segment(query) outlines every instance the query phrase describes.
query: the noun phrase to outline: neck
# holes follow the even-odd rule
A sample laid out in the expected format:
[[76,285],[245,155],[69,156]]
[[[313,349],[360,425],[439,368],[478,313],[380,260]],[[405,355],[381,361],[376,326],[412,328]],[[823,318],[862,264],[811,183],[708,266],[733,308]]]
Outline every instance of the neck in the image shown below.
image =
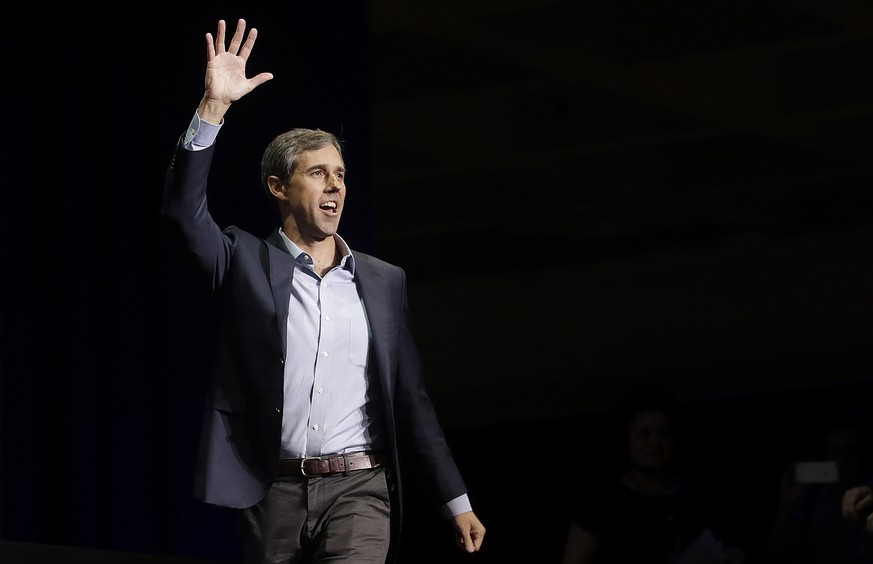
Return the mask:
[[299,249],[308,254],[312,258],[314,270],[322,276],[333,267],[339,264],[342,257],[339,249],[337,239],[333,236],[328,236],[322,239],[316,239],[306,238],[291,225],[285,222],[282,229],[285,234]]
[[309,253],[313,260],[313,267],[315,271],[319,276],[323,276],[330,270],[339,264],[341,257],[339,251],[334,243],[329,250],[320,251]]
[[339,264],[341,257],[336,241],[333,237],[315,242],[302,242],[294,241],[300,249],[310,255],[312,259],[315,272],[322,276],[331,269]]

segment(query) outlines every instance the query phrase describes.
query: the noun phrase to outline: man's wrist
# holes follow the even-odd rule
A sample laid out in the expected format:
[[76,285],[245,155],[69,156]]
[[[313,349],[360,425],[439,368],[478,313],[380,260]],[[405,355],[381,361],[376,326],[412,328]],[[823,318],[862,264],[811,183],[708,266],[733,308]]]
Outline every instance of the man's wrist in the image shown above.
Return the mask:
[[219,126],[222,123],[223,117],[229,108],[231,104],[213,99],[209,99],[205,94],[199,105],[197,111],[200,119]]

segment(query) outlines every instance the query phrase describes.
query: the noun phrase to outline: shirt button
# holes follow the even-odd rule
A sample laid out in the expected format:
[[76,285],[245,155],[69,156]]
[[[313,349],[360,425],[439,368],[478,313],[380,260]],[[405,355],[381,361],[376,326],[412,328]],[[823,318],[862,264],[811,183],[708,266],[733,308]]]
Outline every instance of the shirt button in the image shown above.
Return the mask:
[[323,357],[326,357],[330,354],[326,351],[325,350],[322,354]]
[[324,391],[323,388],[319,387],[317,390],[318,395],[319,394],[323,394]]
[[325,318],[326,321],[330,321],[331,319],[332,318],[328,315],[326,315]]
[[319,427],[316,423],[315,425],[312,426],[312,429],[317,431]]

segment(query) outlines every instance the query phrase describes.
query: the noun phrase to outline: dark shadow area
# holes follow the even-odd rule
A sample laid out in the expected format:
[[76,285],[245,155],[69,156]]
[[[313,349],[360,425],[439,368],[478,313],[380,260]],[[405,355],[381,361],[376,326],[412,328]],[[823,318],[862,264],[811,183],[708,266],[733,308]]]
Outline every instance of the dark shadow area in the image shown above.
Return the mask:
[[[873,385],[868,382],[785,392],[679,401],[676,410],[683,424],[684,466],[719,509],[720,522],[728,526],[752,563],[770,562],[770,539],[779,500],[780,484],[786,465],[799,457],[817,459],[824,456],[810,438],[829,422],[842,405],[847,413],[864,414],[869,422],[873,409],[869,403]],[[453,430],[449,437],[469,484],[472,498],[488,528],[487,545],[475,560],[491,562],[560,562],[575,492],[581,487],[599,483],[610,452],[606,411],[586,414]],[[420,500],[414,500],[404,552],[405,562],[439,563],[464,562],[467,556],[450,543],[445,524]]]

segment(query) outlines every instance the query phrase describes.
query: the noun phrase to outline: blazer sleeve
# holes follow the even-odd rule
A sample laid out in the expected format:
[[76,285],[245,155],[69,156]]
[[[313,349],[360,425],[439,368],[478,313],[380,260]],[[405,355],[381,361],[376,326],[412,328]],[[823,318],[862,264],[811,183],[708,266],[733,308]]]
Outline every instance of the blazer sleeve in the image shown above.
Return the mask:
[[208,210],[207,199],[208,178],[215,145],[199,151],[185,150],[180,137],[166,175],[161,213],[166,224],[171,241],[181,249],[185,257],[193,266],[199,277],[204,279],[211,289],[219,288],[229,265],[235,238],[235,229],[231,228],[224,231],[216,224]]
[[437,493],[441,501],[445,503],[467,492],[467,488],[455,461],[434,407],[425,386],[422,365],[417,346],[409,328],[405,276],[401,269],[401,282],[402,318],[399,333],[399,353],[395,395],[398,428],[407,435],[403,442],[406,448],[411,450],[417,467]]

